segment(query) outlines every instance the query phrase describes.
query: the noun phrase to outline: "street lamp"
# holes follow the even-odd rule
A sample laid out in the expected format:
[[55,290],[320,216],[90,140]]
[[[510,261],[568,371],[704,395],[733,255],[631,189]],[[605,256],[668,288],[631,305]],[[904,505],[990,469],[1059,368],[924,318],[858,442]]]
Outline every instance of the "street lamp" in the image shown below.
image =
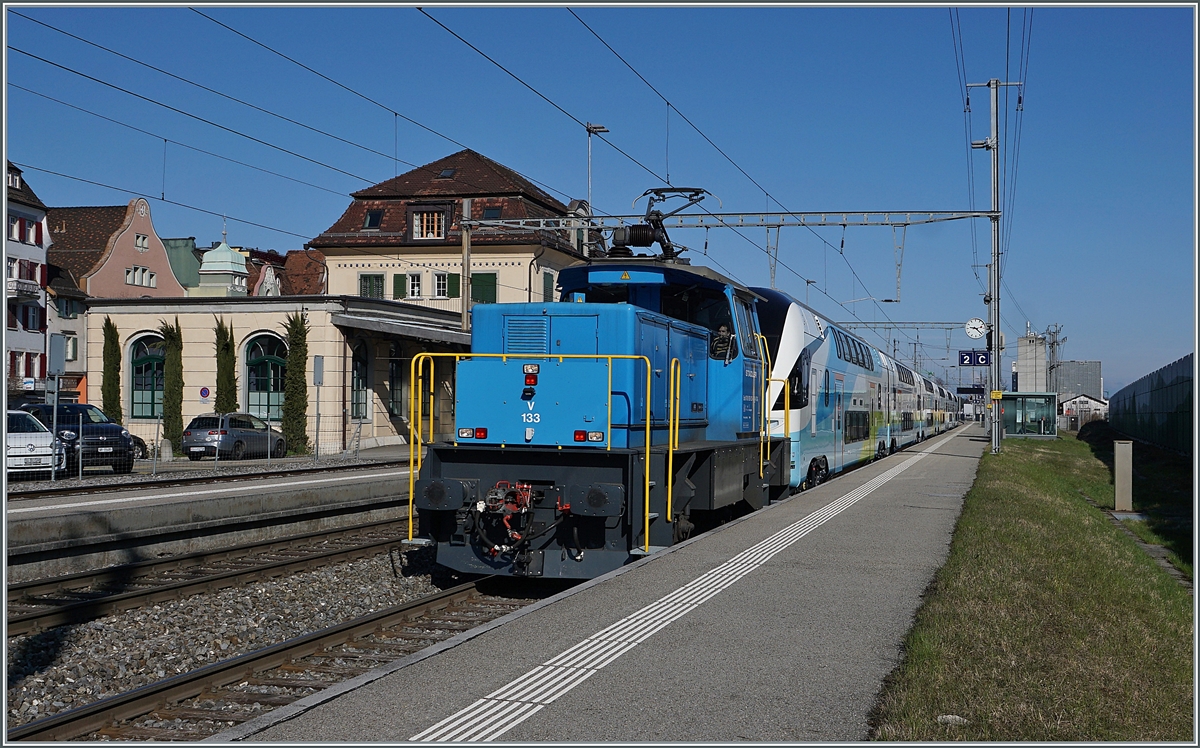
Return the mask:
[[595,215],[592,206],[592,179],[591,158],[592,154],[591,143],[591,136],[595,134],[605,133],[610,132],[605,126],[588,122],[585,126],[588,134],[588,206],[589,216]]

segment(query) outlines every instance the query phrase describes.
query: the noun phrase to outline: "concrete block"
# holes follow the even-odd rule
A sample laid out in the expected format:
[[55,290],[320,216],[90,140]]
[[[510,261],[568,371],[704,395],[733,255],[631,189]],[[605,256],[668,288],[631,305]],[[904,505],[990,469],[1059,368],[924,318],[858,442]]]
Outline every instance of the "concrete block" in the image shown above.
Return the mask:
[[1132,441],[1124,440],[1115,440],[1114,445],[1114,469],[1115,507],[1116,511],[1132,511]]

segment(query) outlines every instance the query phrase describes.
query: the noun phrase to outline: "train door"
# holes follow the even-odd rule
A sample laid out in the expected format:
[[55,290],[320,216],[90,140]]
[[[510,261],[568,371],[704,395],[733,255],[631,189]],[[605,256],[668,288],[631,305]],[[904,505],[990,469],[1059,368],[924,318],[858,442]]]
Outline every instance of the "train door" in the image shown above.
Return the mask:
[[811,368],[811,386],[812,394],[810,398],[810,435],[814,438],[817,434],[817,424],[819,408],[818,391],[820,380],[817,367]]
[[834,435],[834,443],[833,448],[835,464],[833,468],[835,472],[841,472],[844,462],[843,406],[844,380],[842,376],[836,374],[834,382]]

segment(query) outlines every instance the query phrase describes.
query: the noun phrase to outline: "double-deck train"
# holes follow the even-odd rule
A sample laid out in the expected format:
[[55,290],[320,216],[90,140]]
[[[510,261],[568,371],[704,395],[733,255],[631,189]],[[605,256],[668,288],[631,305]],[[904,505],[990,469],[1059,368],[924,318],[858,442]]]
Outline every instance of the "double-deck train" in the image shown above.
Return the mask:
[[[439,564],[459,571],[532,577],[590,578],[687,538],[698,527],[708,527],[955,426],[959,416],[958,398],[782,292],[748,287],[675,255],[659,223],[646,233],[664,246],[662,255],[636,255],[622,247],[561,270],[557,302],[484,304],[472,309],[472,353],[456,356],[455,440],[428,444],[428,453],[413,472],[410,510],[418,518],[416,543],[435,544]],[[413,397],[413,454],[420,460],[422,408],[420,395]],[[412,365],[417,378],[427,363],[420,354]]]

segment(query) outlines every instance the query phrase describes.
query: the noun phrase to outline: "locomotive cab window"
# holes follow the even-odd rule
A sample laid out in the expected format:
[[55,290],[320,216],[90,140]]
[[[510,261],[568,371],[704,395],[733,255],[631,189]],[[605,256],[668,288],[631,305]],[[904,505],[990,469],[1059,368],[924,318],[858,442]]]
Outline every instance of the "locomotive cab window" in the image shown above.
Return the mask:
[[752,322],[754,315],[750,313],[749,306],[745,300],[738,298],[735,302],[740,341],[746,356],[751,359],[759,359],[758,348],[755,339],[756,332]]

